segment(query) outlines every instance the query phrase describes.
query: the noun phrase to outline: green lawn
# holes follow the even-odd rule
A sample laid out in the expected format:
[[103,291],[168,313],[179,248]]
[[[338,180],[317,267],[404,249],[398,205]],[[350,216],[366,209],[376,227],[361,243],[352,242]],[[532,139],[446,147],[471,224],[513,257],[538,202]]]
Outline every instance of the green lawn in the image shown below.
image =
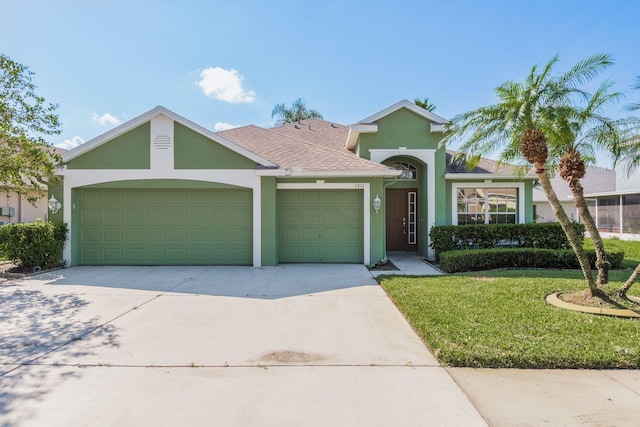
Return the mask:
[[[623,250],[625,253],[625,259],[622,264],[623,267],[634,268],[640,263],[640,241],[629,241],[607,238],[609,239],[602,239],[605,246],[605,252],[607,248],[615,248]],[[586,238],[584,243],[585,249],[594,249],[591,238]]]
[[[543,298],[548,294],[559,291],[570,291],[587,288],[579,271],[555,270],[495,270],[491,271],[431,277],[382,277],[380,283],[441,363],[449,366],[543,368],[640,368],[640,321],[585,314],[557,308],[546,303]],[[627,267],[636,266],[640,257],[640,242],[626,242],[607,239],[607,245],[615,245],[631,255]],[[629,270],[611,272],[611,287],[619,287],[630,274]],[[640,284],[635,284],[629,295],[640,295]]]

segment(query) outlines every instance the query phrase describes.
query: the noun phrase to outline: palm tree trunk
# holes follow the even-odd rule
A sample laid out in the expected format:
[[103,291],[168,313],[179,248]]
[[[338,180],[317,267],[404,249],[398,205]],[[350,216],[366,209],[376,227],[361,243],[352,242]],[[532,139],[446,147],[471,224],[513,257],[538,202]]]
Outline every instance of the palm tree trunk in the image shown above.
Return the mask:
[[630,277],[628,279],[622,287],[616,291],[617,294],[622,297],[626,297],[626,294],[633,284],[637,281],[640,276],[640,263],[634,270]]
[[598,271],[597,282],[597,286],[601,286],[607,284],[609,279],[608,275],[611,264],[607,259],[602,239],[597,228],[594,220],[588,208],[584,195],[584,190],[579,180],[570,180],[569,185],[572,192],[575,204],[578,210],[580,217],[591,237],[594,244],[596,256],[596,267]]
[[592,275],[590,263],[582,245],[582,240],[576,231],[566,213],[560,203],[553,189],[548,174],[543,164],[536,164],[536,173],[539,179],[541,185],[557,218],[561,225],[577,257],[586,281],[593,296],[597,296],[598,290],[595,280]]

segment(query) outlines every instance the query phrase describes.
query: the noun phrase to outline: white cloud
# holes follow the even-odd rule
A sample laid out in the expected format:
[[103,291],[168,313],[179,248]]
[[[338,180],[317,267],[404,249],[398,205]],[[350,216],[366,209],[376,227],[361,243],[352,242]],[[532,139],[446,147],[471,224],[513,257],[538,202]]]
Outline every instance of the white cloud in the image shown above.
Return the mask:
[[252,103],[255,99],[256,93],[251,90],[247,90],[242,87],[244,77],[234,69],[227,70],[220,67],[209,67],[200,73],[201,80],[197,82],[198,86],[202,89],[205,95],[223,101],[231,103]]
[[218,132],[235,128],[238,126],[234,125],[224,122],[216,122],[213,128],[215,132]]
[[102,116],[97,116],[99,115],[94,113],[93,116],[93,120],[98,122],[99,124],[103,126],[110,125],[118,125],[122,122],[117,118],[108,113],[103,114]]
[[61,149],[69,150],[74,148],[84,143],[85,141],[84,139],[79,136],[75,136],[70,139],[67,139],[62,142],[57,144],[56,147],[63,148]]

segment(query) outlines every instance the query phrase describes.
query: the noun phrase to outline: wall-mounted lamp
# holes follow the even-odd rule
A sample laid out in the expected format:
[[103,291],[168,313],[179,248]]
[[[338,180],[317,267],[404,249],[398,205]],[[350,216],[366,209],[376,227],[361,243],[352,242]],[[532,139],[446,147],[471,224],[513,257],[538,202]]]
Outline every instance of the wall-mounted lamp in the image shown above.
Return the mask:
[[382,202],[378,195],[376,195],[376,196],[372,203],[374,209],[376,214],[378,214],[382,204]]
[[48,201],[48,207],[52,214],[56,214],[60,209],[62,206],[60,202],[56,200],[56,198],[52,195],[50,199]]

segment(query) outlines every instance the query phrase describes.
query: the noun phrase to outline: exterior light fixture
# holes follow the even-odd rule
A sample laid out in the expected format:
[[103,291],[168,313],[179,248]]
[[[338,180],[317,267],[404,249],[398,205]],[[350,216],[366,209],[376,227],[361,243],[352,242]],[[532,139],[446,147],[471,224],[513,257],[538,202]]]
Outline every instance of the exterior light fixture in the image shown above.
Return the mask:
[[52,214],[56,214],[60,209],[62,206],[60,202],[56,200],[56,198],[52,195],[50,199],[48,201],[48,207]]
[[382,202],[378,195],[376,195],[376,196],[372,203],[374,209],[376,214],[378,214],[382,204]]

